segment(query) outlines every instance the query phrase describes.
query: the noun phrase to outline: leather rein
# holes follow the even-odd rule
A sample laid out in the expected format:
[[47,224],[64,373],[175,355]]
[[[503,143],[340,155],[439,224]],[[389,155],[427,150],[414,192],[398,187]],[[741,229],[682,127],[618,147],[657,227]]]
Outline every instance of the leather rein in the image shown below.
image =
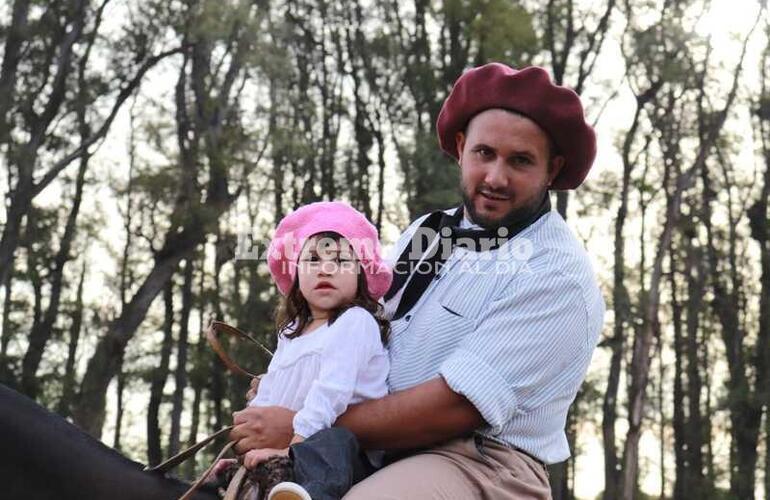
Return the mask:
[[211,347],[225,365],[231,372],[253,378],[258,378],[259,376],[244,369],[234,362],[224,349],[219,340],[219,334],[224,333],[240,339],[249,341],[257,346],[271,358],[273,354],[270,350],[252,336],[237,328],[223,322],[212,320],[206,330],[205,335],[207,340]]
[[[272,358],[273,354],[270,350],[252,336],[237,328],[220,321],[212,320],[205,331],[205,336],[210,346],[227,368],[227,369],[236,374],[252,378],[260,378],[260,376],[247,371],[237,364],[229,355],[220,342],[219,335],[223,333],[253,343]],[[159,464],[153,467],[145,467],[145,471],[164,473],[179,465],[195,455],[199,451],[217,439],[228,434],[235,427],[231,425],[221,429]],[[218,461],[226,455],[236,443],[230,440],[222,449],[210,465],[179,500],[189,500],[206,480]],[[227,490],[224,498],[227,500],[235,498],[246,473],[245,467],[241,465]]]

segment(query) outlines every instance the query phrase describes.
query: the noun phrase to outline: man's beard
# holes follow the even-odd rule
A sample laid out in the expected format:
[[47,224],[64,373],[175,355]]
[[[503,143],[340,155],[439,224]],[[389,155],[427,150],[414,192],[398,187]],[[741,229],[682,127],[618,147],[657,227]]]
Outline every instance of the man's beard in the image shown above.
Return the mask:
[[[484,216],[477,213],[475,206],[464,183],[461,187],[463,202],[468,215],[472,222],[487,230],[495,230],[500,227],[508,227],[528,219],[534,215],[540,208],[545,196],[548,196],[548,187],[544,186],[539,193],[530,201],[519,207],[512,209],[500,218],[492,219]],[[514,194],[506,192],[505,195],[509,196],[513,199]]]

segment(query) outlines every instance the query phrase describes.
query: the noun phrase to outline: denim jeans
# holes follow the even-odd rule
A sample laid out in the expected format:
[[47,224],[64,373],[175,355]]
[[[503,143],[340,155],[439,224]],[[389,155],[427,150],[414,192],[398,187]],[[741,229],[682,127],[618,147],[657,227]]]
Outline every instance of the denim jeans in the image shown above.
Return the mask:
[[339,427],[333,427],[318,432],[300,443],[292,445],[289,452],[293,462],[295,482],[303,486],[314,500],[340,500],[353,485],[377,471],[359,445],[357,439],[349,430]]

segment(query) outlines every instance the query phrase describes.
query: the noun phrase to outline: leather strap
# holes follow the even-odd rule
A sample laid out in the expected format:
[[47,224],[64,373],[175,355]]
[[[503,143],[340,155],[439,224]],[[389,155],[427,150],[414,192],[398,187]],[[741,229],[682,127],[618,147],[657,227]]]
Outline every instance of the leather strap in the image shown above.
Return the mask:
[[245,466],[241,465],[238,469],[233,477],[230,481],[227,489],[224,495],[223,500],[237,500],[239,493],[240,493],[248,471]]
[[223,458],[228,451],[235,445],[235,441],[229,441],[222,449],[209,466],[189,489],[177,500],[187,500],[191,499],[194,493],[200,488],[216,465],[219,460]]
[[[273,353],[255,338],[239,329],[219,321],[211,321],[205,332],[206,338],[212,348],[227,367],[232,372],[254,378],[259,376],[245,370],[232,360],[220,343],[218,335],[224,333],[249,341],[259,347],[271,357]],[[199,451],[220,437],[229,433],[235,426],[228,426],[214,433],[163,462],[153,467],[145,467],[145,471],[164,473],[177,466],[192,457]],[[235,445],[235,441],[229,441],[222,449],[207,469],[195,482],[179,500],[189,500],[205,481],[219,460],[223,458],[231,449]],[[227,491],[230,496],[225,498],[235,498],[244,480],[247,470],[241,465],[234,477],[230,482]]]
[[257,375],[247,371],[233,361],[222,346],[218,337],[220,333],[225,333],[241,339],[247,340],[259,347],[271,357],[274,356],[272,352],[260,342],[250,335],[237,328],[220,321],[212,320],[205,332],[206,338],[212,348],[226,366],[231,372],[253,378],[259,377]]
[[150,471],[164,473],[172,469],[193,456],[200,450],[218,438],[229,433],[233,428],[235,426],[228,426],[214,433],[163,462],[153,467],[145,467],[144,471]]

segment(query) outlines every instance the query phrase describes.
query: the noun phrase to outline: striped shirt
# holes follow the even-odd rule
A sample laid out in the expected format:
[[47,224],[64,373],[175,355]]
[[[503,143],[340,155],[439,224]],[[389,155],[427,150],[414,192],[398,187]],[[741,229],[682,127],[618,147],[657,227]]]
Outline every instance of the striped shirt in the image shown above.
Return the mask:
[[[441,375],[453,391],[463,395],[476,407],[487,424],[476,431],[491,439],[520,449],[549,464],[566,460],[570,454],[564,429],[568,410],[584,378],[603,323],[604,303],[587,254],[558,213],[551,211],[494,251],[478,252],[456,248],[417,303],[403,318],[393,321],[389,345],[391,367],[388,382],[391,392],[409,388]],[[395,261],[425,217],[420,217],[402,235],[391,253],[391,263]],[[385,304],[386,316],[396,311],[401,291]]]

